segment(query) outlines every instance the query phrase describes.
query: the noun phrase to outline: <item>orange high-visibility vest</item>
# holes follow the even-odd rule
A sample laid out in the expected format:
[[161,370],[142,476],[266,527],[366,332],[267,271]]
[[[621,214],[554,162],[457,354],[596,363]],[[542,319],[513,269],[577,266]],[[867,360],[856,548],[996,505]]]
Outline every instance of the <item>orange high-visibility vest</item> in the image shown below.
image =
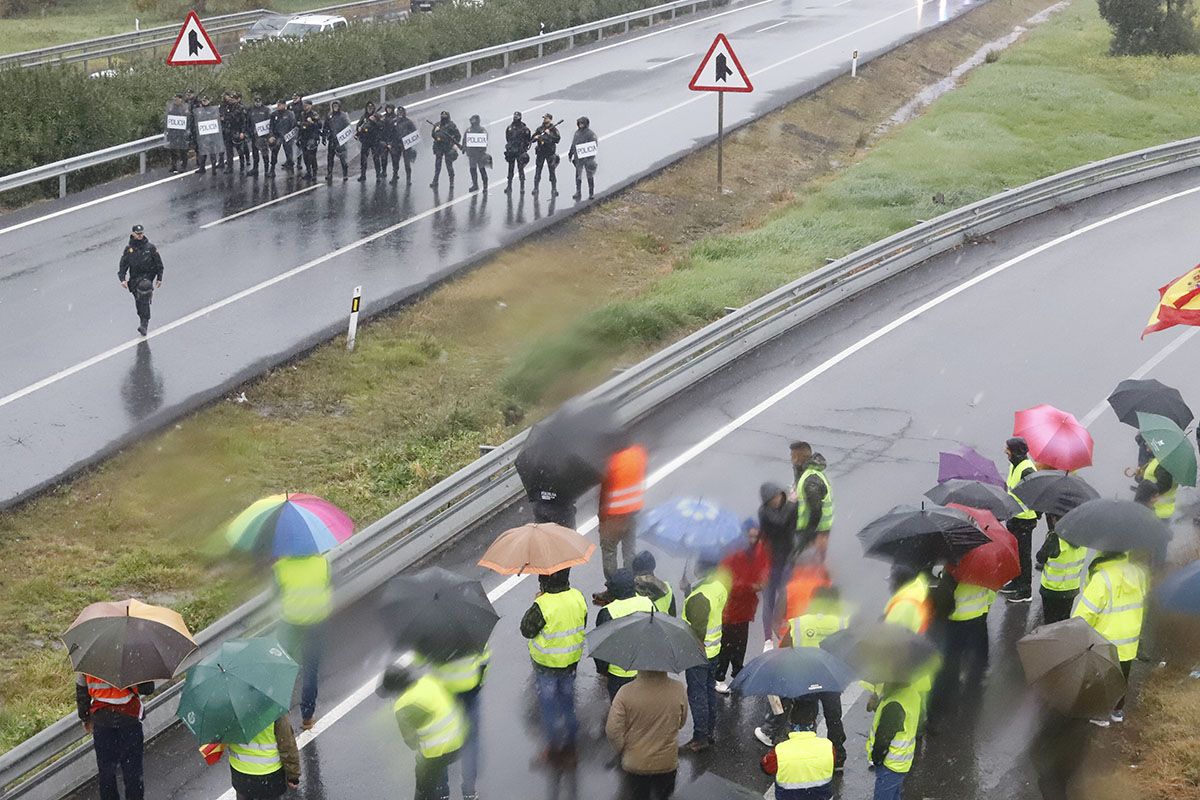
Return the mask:
[[600,517],[604,518],[630,514],[642,509],[644,505],[645,477],[648,456],[644,447],[635,444],[616,453],[609,460],[605,476],[601,486],[600,503]]
[[819,587],[833,585],[830,576],[824,565],[814,563],[796,565],[786,585],[784,616],[777,631],[781,640],[790,628],[789,621],[806,613],[814,594]]
[[126,688],[119,688],[91,675],[85,675],[86,682],[89,695],[93,701],[113,705],[123,705],[136,699],[136,693]]

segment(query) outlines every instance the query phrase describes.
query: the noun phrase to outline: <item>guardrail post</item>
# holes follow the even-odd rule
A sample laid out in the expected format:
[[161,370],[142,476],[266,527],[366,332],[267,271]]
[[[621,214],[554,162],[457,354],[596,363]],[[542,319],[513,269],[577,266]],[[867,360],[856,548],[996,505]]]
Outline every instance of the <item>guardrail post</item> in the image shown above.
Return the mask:
[[425,90],[427,91],[431,89],[431,78],[432,72],[426,72],[424,78],[425,76]]
[[[630,21],[626,20],[624,24],[624,33],[628,33],[630,29]],[[651,16],[651,24],[653,23],[653,19]]]
[[508,69],[510,62],[510,53],[506,51],[503,55],[503,68]]
[[145,174],[147,170],[147,157],[145,152],[141,152],[143,153],[139,153],[139,174]]
[[602,27],[597,30],[597,42],[601,41],[602,40],[604,31]]
[[59,176],[59,195],[60,199],[65,198],[67,194],[67,177],[65,173]]
[[544,55],[544,48],[543,44],[539,42],[537,48],[537,52],[538,58],[542,58]]
[[471,60],[466,63],[466,76],[468,79],[472,77],[473,73],[472,64]]
[[678,10],[674,7],[673,6],[670,12],[670,18],[671,20],[675,20],[676,16],[676,11]]
[[575,45],[575,35],[572,33],[569,38],[569,43],[568,48],[570,49],[574,47]]
[[382,107],[386,104],[386,87],[381,87],[379,90],[379,101],[378,105]]

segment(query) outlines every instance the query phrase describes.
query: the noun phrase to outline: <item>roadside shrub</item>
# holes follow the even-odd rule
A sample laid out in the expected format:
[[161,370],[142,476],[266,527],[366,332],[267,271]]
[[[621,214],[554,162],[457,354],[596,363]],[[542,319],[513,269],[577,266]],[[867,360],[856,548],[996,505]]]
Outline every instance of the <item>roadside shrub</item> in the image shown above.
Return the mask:
[[1099,11],[1114,32],[1110,51],[1115,55],[1174,55],[1196,53],[1198,48],[1195,26],[1195,11],[1191,0],[1099,0]]

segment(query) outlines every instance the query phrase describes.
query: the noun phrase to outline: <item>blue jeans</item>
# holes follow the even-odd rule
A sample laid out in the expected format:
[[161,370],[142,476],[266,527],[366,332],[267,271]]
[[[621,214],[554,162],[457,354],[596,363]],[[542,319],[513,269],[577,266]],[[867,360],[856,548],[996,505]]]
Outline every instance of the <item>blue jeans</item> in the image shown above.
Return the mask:
[[788,574],[788,560],[786,556],[772,553],[769,574],[768,583],[763,592],[763,627],[765,640],[774,641],[776,624],[782,621],[776,619],[786,609],[786,581]]
[[468,724],[467,736],[461,750],[462,792],[465,795],[475,794],[480,761],[480,739],[479,735],[481,686],[473,690],[459,695]]
[[876,780],[874,789],[873,800],[901,800],[903,784],[907,773],[897,773],[881,765],[875,768]]
[[542,717],[544,733],[549,747],[553,750],[560,751],[574,747],[578,726],[575,711],[575,670],[552,673],[540,670],[535,667],[535,684]]
[[718,696],[715,688],[718,657],[713,657],[707,664],[687,669],[685,675],[688,701],[694,723],[693,734],[693,741],[708,741],[713,739],[716,725]]
[[284,648],[300,666],[301,696],[300,706],[302,719],[306,720],[314,718],[318,692],[318,677],[322,643],[322,623],[303,626],[282,623],[279,632],[279,639]]

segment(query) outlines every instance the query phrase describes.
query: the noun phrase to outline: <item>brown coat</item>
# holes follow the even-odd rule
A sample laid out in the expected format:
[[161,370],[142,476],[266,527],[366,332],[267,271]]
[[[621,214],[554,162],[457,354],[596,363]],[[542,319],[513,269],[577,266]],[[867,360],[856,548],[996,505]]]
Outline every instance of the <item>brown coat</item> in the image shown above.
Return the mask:
[[612,702],[606,725],[606,733],[609,740],[621,756],[622,766],[626,772],[637,774],[659,774],[676,770],[678,763],[677,735],[687,721],[688,711],[686,690],[683,684],[661,672],[650,672],[642,670],[634,680],[620,689]]

